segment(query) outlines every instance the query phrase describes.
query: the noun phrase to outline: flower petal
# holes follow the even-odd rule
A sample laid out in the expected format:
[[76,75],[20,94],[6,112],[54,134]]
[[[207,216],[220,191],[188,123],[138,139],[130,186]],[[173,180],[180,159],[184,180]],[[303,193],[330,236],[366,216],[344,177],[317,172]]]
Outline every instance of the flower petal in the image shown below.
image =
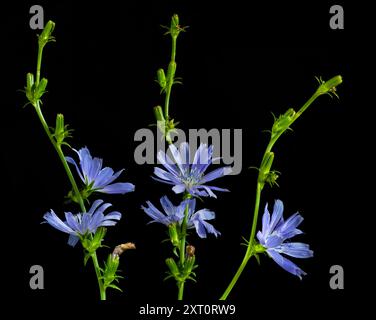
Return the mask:
[[78,236],[74,234],[70,234],[68,240],[68,245],[72,246],[73,248],[76,245],[79,240],[79,237]]
[[112,179],[111,179],[114,173],[113,169],[108,167],[104,167],[106,168],[101,169],[96,178],[94,183],[93,188],[102,188],[109,184],[109,183],[113,181]]
[[189,144],[186,142],[182,142],[180,146],[180,153],[182,160],[182,164],[185,171],[190,165],[190,151]]
[[88,212],[88,214],[92,215],[97,209],[104,201],[100,199],[98,199],[94,201],[91,207]]
[[175,176],[169,172],[166,171],[158,167],[155,167],[154,170],[154,174],[158,177],[164,180],[171,181],[175,183],[173,184],[181,183],[179,179],[175,178],[177,177]]
[[303,275],[306,275],[306,273],[290,260],[284,257],[277,252],[269,249],[267,252],[272,259],[281,267],[288,272],[299,277],[301,280]]
[[160,198],[160,202],[163,208],[163,209],[168,216],[170,216],[174,215],[175,211],[176,210],[174,205],[172,203],[168,198],[167,196],[164,196]]
[[160,211],[149,201],[145,202],[147,203],[148,207],[141,206],[145,213],[155,221],[152,222],[156,222],[168,225],[168,220],[164,214]]
[[276,200],[274,205],[273,212],[269,226],[268,231],[270,233],[272,233],[277,225],[280,221],[282,217],[284,208],[283,203],[281,200]]
[[66,158],[65,156],[66,161],[69,163],[70,163],[74,165],[79,176],[82,181],[85,182],[85,180],[76,162],[73,158],[67,156]]
[[270,223],[270,214],[268,208],[268,204],[265,205],[264,213],[262,219],[262,234],[264,238],[264,239],[268,236],[268,232]]
[[290,238],[295,235],[301,233],[301,231],[295,228],[300,225],[304,219],[299,213],[295,213],[286,220],[283,225],[282,225],[278,228],[278,232],[280,232],[282,236],[286,239]]
[[194,214],[200,217],[199,218],[199,219],[204,220],[210,220],[215,219],[215,214],[214,212],[207,209],[201,209]]
[[78,151],[74,149],[78,154],[80,161],[80,167],[81,167],[84,178],[87,177],[90,169],[92,158],[92,157],[88,148],[86,147],[84,147],[79,150]]
[[205,183],[221,177],[225,175],[227,175],[231,173],[232,171],[231,167],[221,167],[223,168],[219,168],[213,171],[212,171],[204,176],[202,178],[200,182],[201,183]]
[[274,248],[281,245],[284,239],[277,235],[269,235],[268,237],[267,235],[265,242],[265,246],[268,248]]
[[169,158],[167,154],[166,155],[163,151],[159,151],[157,155],[157,158],[160,163],[172,174],[175,176],[178,176],[179,174],[178,168],[175,163],[174,164],[170,158]]
[[277,248],[277,251],[296,258],[308,258],[313,257],[313,251],[309,249],[309,245],[304,243],[296,242],[293,242],[289,243],[284,243],[280,245],[280,248]]
[[181,193],[185,191],[186,187],[184,184],[180,184],[176,185],[171,189],[177,194]]
[[174,144],[170,144],[169,146],[169,150],[170,150],[173,157],[182,174],[184,174],[184,172],[183,161],[180,153],[176,146]]
[[98,191],[109,194],[123,194],[127,193],[132,192],[135,190],[135,186],[133,184],[129,183],[116,183],[108,185],[107,186]]
[[56,229],[65,233],[74,233],[74,230],[73,230],[57,216],[53,210],[51,208],[50,212],[47,212],[43,217],[46,222]]
[[81,233],[81,229],[76,217],[70,212],[65,212],[65,217],[66,221],[65,223],[73,230],[77,232]]

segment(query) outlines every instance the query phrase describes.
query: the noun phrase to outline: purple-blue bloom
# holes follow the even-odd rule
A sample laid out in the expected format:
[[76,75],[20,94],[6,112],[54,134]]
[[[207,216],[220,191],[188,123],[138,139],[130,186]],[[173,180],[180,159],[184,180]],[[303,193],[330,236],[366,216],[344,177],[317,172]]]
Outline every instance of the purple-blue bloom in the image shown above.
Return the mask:
[[114,173],[113,169],[106,167],[102,168],[103,160],[99,158],[91,156],[90,152],[87,147],[85,147],[78,150],[72,149],[77,153],[79,157],[79,167],[74,159],[70,157],[66,157],[67,162],[71,163],[75,166],[77,171],[80,178],[85,184],[88,187],[93,191],[110,194],[123,194],[134,191],[135,187],[132,183],[111,183],[118,178],[124,169]]
[[228,175],[231,171],[231,167],[222,167],[205,174],[205,172],[212,162],[213,146],[206,147],[206,144],[201,144],[195,153],[193,161],[191,161],[189,145],[187,142],[181,144],[179,150],[175,145],[170,144],[169,149],[173,157],[173,162],[167,154],[162,151],[159,151],[157,157],[159,162],[163,165],[166,170],[157,167],[153,170],[156,177],[153,177],[155,180],[175,186],[171,189],[178,194],[185,191],[194,196],[207,196],[216,197],[213,191],[229,191],[229,190],[205,184],[209,182],[225,175]]
[[221,234],[221,233],[214,228],[215,227],[206,221],[215,219],[215,213],[207,209],[202,209],[196,212],[195,211],[196,203],[196,199],[190,199],[188,204],[189,206],[188,219],[187,228],[190,229],[195,228],[197,233],[200,238],[206,238],[206,234],[209,233],[214,234],[216,237]]
[[262,220],[262,231],[257,232],[257,237],[261,245],[265,247],[268,254],[277,264],[287,271],[297,276],[301,279],[306,273],[290,260],[281,255],[282,254],[297,258],[308,258],[313,256],[313,251],[309,249],[309,245],[304,243],[296,242],[284,242],[289,239],[303,232],[297,228],[303,220],[303,217],[298,213],[293,214],[284,222],[283,213],[284,206],[282,200],[276,200],[271,217],[268,209],[268,205],[266,205]]
[[160,199],[160,202],[165,213],[163,213],[158,209],[149,201],[147,201],[148,207],[141,206],[142,208],[148,216],[149,216],[154,220],[149,223],[156,222],[163,224],[167,226],[173,223],[177,223],[180,225],[182,224],[184,217],[185,210],[188,204],[188,211],[187,228],[190,229],[196,228],[195,229],[200,238],[206,238],[207,233],[213,233],[216,237],[221,234],[206,220],[213,220],[215,217],[215,213],[206,209],[202,209],[196,212],[195,211],[196,203],[196,199],[183,200],[178,206],[174,206],[168,198],[165,196]]
[[80,236],[84,236],[90,233],[95,234],[96,230],[100,227],[114,226],[121,217],[121,212],[113,211],[106,215],[104,215],[104,211],[112,205],[108,203],[103,203],[103,200],[96,200],[88,212],[83,213],[79,213],[75,215],[70,212],[65,212],[65,221],[62,221],[55,213],[52,209],[43,216],[44,220],[54,228],[65,233],[69,234],[68,245],[75,246],[80,238]]
[[184,218],[184,212],[186,204],[186,201],[183,201],[179,206],[174,206],[166,195],[160,198],[160,202],[165,213],[163,213],[158,209],[149,201],[146,202],[148,207],[141,206],[141,207],[147,215],[153,219],[150,223],[157,222],[163,224],[167,226],[171,224],[176,222],[181,223]]

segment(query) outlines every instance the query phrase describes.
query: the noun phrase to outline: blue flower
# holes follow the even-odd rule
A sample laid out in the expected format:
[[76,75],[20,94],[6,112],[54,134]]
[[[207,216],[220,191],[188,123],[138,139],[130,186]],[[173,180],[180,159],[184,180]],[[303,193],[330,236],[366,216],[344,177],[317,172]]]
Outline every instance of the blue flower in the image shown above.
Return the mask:
[[271,218],[268,209],[268,205],[266,205],[262,220],[262,231],[257,232],[257,237],[260,243],[266,250],[269,256],[280,266],[287,271],[297,276],[301,279],[306,273],[290,260],[281,255],[282,254],[297,258],[308,258],[313,256],[313,251],[309,249],[309,245],[304,243],[296,242],[284,242],[289,239],[303,232],[297,228],[303,220],[303,217],[298,213],[296,213],[284,221],[283,216],[283,202],[276,199]]
[[207,233],[214,234],[216,237],[221,234],[221,233],[214,228],[215,227],[206,221],[215,219],[215,213],[206,209],[202,209],[194,213],[196,204],[196,199],[191,199],[188,204],[189,206],[188,219],[187,228],[190,229],[195,228],[197,233],[200,238],[206,238]]
[[76,168],[80,178],[91,191],[95,191],[103,193],[112,194],[123,194],[134,191],[135,187],[132,183],[111,183],[118,178],[124,169],[114,173],[113,169],[106,167],[102,168],[103,160],[99,158],[91,156],[90,152],[87,147],[85,147],[78,150],[72,149],[78,154],[80,163],[80,168],[74,159],[70,157],[66,157],[67,162],[73,164]]
[[96,200],[88,212],[75,214],[74,216],[71,212],[65,212],[65,221],[62,221],[55,213],[52,209],[43,216],[44,220],[54,228],[65,233],[69,234],[68,245],[75,246],[80,238],[89,234],[94,234],[99,227],[114,226],[121,217],[121,212],[113,211],[106,215],[102,213],[112,205],[108,203],[103,203],[103,200]]
[[175,223],[181,225],[184,219],[186,208],[188,204],[187,227],[189,229],[195,228],[200,238],[206,238],[207,233],[213,233],[216,237],[221,234],[206,220],[211,220],[215,218],[215,213],[206,209],[202,209],[196,212],[195,213],[196,199],[183,200],[178,206],[174,206],[168,198],[165,196],[160,199],[160,202],[165,213],[163,213],[158,209],[149,201],[147,201],[148,208],[143,206],[142,207],[146,214],[154,220],[149,223],[156,222],[169,226],[169,225]]
[[184,212],[186,204],[186,201],[183,201],[179,206],[174,206],[166,195],[160,198],[160,202],[164,211],[166,214],[163,213],[158,209],[149,201],[146,202],[148,207],[141,206],[145,213],[154,220],[149,223],[157,222],[163,224],[167,226],[171,224],[176,222],[181,223],[184,218]]
[[159,162],[163,165],[166,170],[157,167],[153,170],[156,177],[152,177],[156,180],[168,184],[175,186],[171,189],[178,194],[185,191],[194,196],[205,196],[217,197],[212,191],[229,191],[229,190],[212,186],[206,185],[206,183],[228,174],[232,171],[230,167],[221,167],[207,174],[205,172],[212,162],[213,149],[212,145],[208,147],[204,144],[200,144],[200,146],[195,153],[193,160],[191,163],[189,144],[185,142],[180,145],[180,151],[175,145],[170,144],[169,149],[173,157],[174,162],[167,154],[162,151],[159,151],[157,157]]

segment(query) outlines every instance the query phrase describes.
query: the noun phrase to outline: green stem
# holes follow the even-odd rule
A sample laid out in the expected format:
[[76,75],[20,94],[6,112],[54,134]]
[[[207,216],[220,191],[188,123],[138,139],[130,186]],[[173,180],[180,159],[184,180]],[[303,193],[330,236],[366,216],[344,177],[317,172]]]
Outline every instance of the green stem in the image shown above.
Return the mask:
[[[253,247],[255,243],[255,237],[257,225],[261,195],[263,187],[263,183],[260,180],[258,175],[257,183],[255,203],[253,218],[252,223],[251,231],[248,244],[247,249],[242,262],[230,283],[221,297],[220,300],[226,300],[228,296],[237,282],[245,267],[250,259],[254,253],[253,251]],[[302,114],[316,99],[316,98],[321,95],[317,92],[315,92],[300,109],[295,115],[293,119],[290,124],[290,127]],[[263,160],[269,152],[271,152],[272,148],[279,138],[285,131],[285,130],[278,133],[278,134],[271,138],[268,144],[263,156]]]
[[72,186],[74,192],[79,202],[80,207],[82,211],[82,212],[86,212],[86,209],[81,195],[72,173],[68,164],[66,160],[63,152],[60,145],[57,144],[54,138],[51,133],[47,123],[45,119],[41,110],[39,101],[37,101],[35,109],[36,111],[40,121],[49,139],[56,151],[62,163],[69,180]]
[[38,51],[37,61],[36,76],[35,84],[37,87],[40,81],[41,67],[42,60],[43,48],[43,47],[39,46]]
[[[228,296],[237,282],[239,278],[247,264],[249,259],[250,259],[250,256],[245,255],[242,262],[239,267],[233,278],[223,294],[220,298],[220,300],[226,300]],[[248,253],[248,248],[247,251]]]
[[185,282],[183,281],[179,282],[178,283],[178,299],[179,301],[183,300],[184,290]]
[[[174,74],[170,74],[167,80],[167,84],[165,101],[164,112],[164,116],[166,120],[169,120],[169,106],[172,87],[174,80]],[[176,51],[176,43],[177,39],[176,37],[172,37],[172,41],[171,56],[170,64],[173,63],[175,63]]]
[[[83,199],[73,175],[67,162],[64,154],[61,148],[61,145],[58,144],[51,133],[48,125],[44,117],[40,107],[40,103],[38,100],[35,105],[35,109],[39,119],[50,141],[57,153],[62,163],[77,199],[82,212],[86,212],[86,210]],[[106,293],[101,280],[101,274],[96,253],[95,251],[91,256],[93,261],[94,268],[97,276],[101,300],[106,300]],[[43,47],[39,46],[37,62],[36,77],[36,85],[38,85],[40,80],[40,74],[42,59]]]
[[96,252],[94,252],[91,256],[93,263],[94,267],[98,282],[98,284],[100,292],[100,299],[102,300],[106,300],[106,289],[105,289],[102,281],[101,280],[101,273],[97,257]]
[[[187,204],[185,209],[183,223],[182,221],[181,231],[182,237],[180,241],[179,255],[180,267],[182,269],[184,269],[185,261],[185,255],[186,235],[187,225],[189,208],[188,204]],[[178,286],[179,290],[178,295],[178,300],[182,300],[183,299],[184,285],[185,280],[178,282]]]

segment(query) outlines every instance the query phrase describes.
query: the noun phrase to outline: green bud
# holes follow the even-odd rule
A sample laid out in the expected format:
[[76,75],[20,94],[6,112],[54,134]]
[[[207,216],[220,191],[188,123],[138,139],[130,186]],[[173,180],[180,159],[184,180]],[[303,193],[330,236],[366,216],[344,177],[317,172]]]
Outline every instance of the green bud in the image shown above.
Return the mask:
[[153,108],[154,114],[157,121],[158,122],[163,122],[161,121],[165,122],[165,120],[161,106],[157,106]]
[[26,84],[27,83],[26,89],[29,90],[27,89],[31,90],[33,88],[34,84],[34,75],[31,73],[27,73],[26,80],[27,80]]
[[259,172],[258,182],[262,184],[262,188],[264,186],[265,182],[269,183],[272,187],[274,184],[278,185],[276,182],[279,176],[277,172],[278,171],[271,171],[271,169],[274,159],[274,153],[272,152],[267,152],[261,164]]
[[192,256],[188,256],[185,262],[183,273],[184,277],[189,277],[193,270],[195,266],[195,257],[194,255]]
[[180,272],[178,266],[176,264],[175,260],[172,258],[167,258],[165,262],[169,269],[171,273],[175,278],[175,279],[180,277]]
[[38,101],[41,98],[46,91],[45,89],[46,89],[48,82],[49,81],[45,78],[42,78],[39,83],[37,87],[35,89],[35,97]]
[[163,69],[161,68],[157,70],[157,80],[161,88],[164,89],[166,87],[167,83],[165,73]]
[[26,83],[25,92],[26,96],[30,103],[34,105],[35,106],[36,101],[34,93],[35,89],[34,76],[32,73],[28,73],[26,77]]
[[171,19],[171,27],[175,27],[179,26],[179,16],[176,14],[174,14]]
[[56,122],[55,133],[62,133],[64,131],[65,127],[64,122],[64,118],[63,114],[57,114],[56,118]]
[[110,254],[109,255],[105,264],[105,267],[103,271],[103,275],[101,278],[103,281],[104,288],[110,287],[121,291],[122,290],[115,285],[111,283],[119,281],[116,279],[121,278],[121,277],[116,274],[118,269],[119,263],[119,255]]
[[177,64],[176,66],[176,62],[172,61],[169,64],[167,73],[167,77],[168,81],[173,81],[175,75]]
[[171,242],[173,246],[178,247],[180,243],[178,234],[177,229],[176,223],[173,223],[168,226],[168,230]]
[[291,124],[294,120],[295,115],[296,113],[293,108],[289,108],[283,115],[280,115],[277,119],[276,117],[272,128],[272,136],[280,133],[288,129]]
[[272,164],[274,160],[274,152],[267,152],[261,164],[261,166],[260,170],[264,172],[264,173],[268,173],[270,171]]
[[317,78],[317,79],[320,84],[319,88],[317,89],[317,93],[321,95],[322,94],[328,94],[332,93],[335,94],[336,87],[342,83],[342,77],[339,75],[336,76],[332,78],[327,81],[323,81],[321,78]]
[[54,41],[54,36],[53,38],[52,33],[55,27],[55,24],[52,20],[48,21],[44,28],[42,32],[39,36],[39,45],[43,47],[46,44],[51,41]]

